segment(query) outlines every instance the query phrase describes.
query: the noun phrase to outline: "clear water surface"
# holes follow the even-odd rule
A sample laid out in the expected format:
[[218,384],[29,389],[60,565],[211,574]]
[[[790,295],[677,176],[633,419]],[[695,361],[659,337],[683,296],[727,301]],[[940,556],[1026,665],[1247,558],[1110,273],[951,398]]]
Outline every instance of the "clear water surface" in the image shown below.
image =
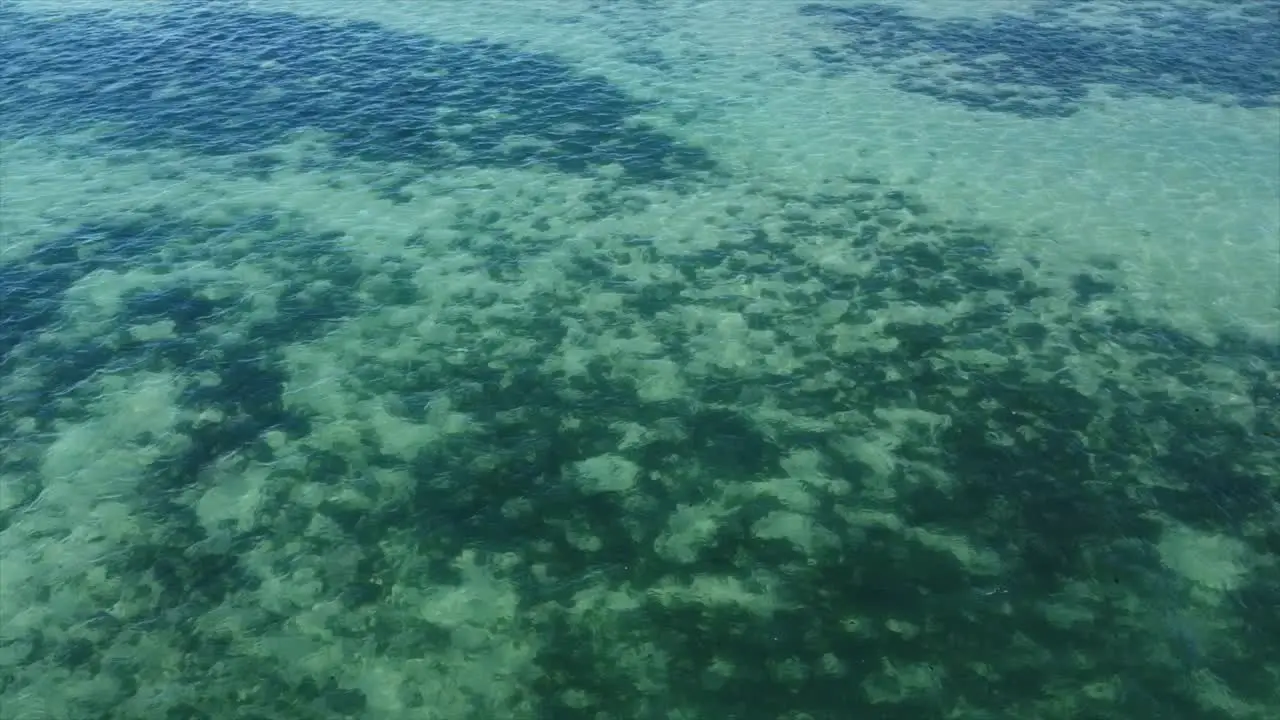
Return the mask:
[[16,719],[842,720],[846,718],[1262,720],[1280,715],[1280,1],[1206,0],[516,0],[11,1],[0,12],[0,716]]

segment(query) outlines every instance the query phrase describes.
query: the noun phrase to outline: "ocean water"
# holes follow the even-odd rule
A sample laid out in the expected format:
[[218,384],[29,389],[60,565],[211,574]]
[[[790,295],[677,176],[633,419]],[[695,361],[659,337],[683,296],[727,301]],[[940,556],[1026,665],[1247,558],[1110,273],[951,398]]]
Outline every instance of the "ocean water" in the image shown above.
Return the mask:
[[1262,719],[1280,715],[1280,1],[1207,0],[362,0],[10,0],[0,11],[0,717],[7,719],[729,720]]

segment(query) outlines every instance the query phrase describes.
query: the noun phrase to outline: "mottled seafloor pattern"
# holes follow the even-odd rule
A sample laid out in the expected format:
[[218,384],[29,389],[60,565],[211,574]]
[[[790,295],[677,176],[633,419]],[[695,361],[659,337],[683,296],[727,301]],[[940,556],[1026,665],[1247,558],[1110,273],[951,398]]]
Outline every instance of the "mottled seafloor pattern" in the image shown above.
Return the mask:
[[1119,95],[1153,95],[1261,107],[1280,105],[1280,3],[1276,0],[1224,3],[1195,0],[1136,0],[1120,3],[1101,3],[1091,0],[1028,3],[1029,12],[980,18],[924,19],[888,3],[814,3],[805,5],[800,12],[830,22],[849,42],[815,47],[815,54],[833,70],[871,66],[893,75],[899,88],[980,109],[1040,118],[1074,114],[1093,90]]
[[[1280,348],[1227,327],[1209,339],[1145,318],[1114,259],[1099,257],[1089,271],[1059,276],[1006,246],[1009,230],[939,216],[928,199],[861,174],[790,192],[759,188],[641,118],[657,109],[558,59],[493,42],[453,43],[386,29],[193,3],[143,19],[94,12],[52,18],[1,9],[3,139],[12,158],[36,141],[101,155],[97,171],[195,187],[181,204],[158,193],[146,204],[90,217],[75,197],[46,214],[47,228],[5,222],[0,289],[0,707],[4,718],[144,718],[719,719],[1269,718],[1280,714]],[[847,48],[818,48],[826,66],[863,63],[941,100],[1034,116],[1069,114],[1091,84],[1254,107],[1275,105],[1276,47],[1257,40],[1276,23],[1276,2],[1257,1],[1220,17],[1193,3],[1160,21],[1138,2],[1123,33],[1076,22],[1089,3],[1047,2],[1040,16],[980,23],[917,19],[874,4],[796,6],[850,38]],[[388,216],[411,207],[426,221],[377,245],[241,188],[238,178],[268,185],[302,173],[324,178],[335,193],[370,191]],[[528,169],[565,176],[544,196],[482,178]],[[960,75],[902,63],[920,45],[939,50]],[[451,187],[437,174],[466,169],[481,180]],[[1059,62],[1064,47],[1098,62]]]

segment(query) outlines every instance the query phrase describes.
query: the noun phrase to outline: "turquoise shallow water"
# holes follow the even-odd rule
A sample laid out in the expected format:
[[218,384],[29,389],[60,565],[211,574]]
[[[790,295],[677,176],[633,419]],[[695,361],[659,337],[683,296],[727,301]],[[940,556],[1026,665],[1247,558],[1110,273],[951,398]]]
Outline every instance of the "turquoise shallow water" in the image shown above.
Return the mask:
[[0,710],[12,718],[1006,718],[1271,718],[1280,706],[1280,393],[1280,2],[767,2],[101,3],[14,3],[1,10],[0,165]]

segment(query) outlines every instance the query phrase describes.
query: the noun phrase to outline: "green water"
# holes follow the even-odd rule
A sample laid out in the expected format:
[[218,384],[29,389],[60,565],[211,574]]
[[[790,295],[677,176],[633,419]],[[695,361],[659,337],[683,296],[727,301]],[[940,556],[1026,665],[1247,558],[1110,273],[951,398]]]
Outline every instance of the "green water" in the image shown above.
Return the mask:
[[430,3],[11,3],[1,11],[0,300],[0,718],[700,720],[1273,718],[1280,706],[1280,164],[1278,3],[873,3],[446,1]]

